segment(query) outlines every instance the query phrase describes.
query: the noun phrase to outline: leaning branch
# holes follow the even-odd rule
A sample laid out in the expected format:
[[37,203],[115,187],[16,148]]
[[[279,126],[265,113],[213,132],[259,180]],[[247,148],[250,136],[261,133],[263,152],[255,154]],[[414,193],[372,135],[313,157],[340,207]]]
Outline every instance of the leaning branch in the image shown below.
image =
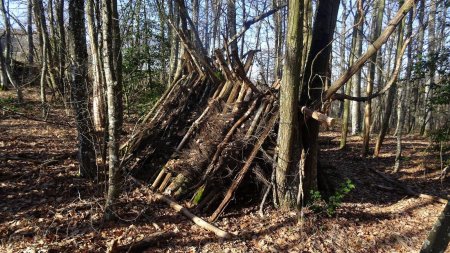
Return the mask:
[[402,20],[413,6],[415,5],[418,0],[406,0],[392,20],[390,21],[388,26],[374,43],[368,47],[367,51],[337,80],[326,90],[322,101],[328,100],[357,72],[362,68],[365,62],[381,48],[383,44],[387,41],[390,36],[395,30],[397,26]]
[[378,92],[366,97],[356,97],[343,94],[340,93],[332,94],[331,99],[334,100],[338,100],[342,101],[346,99],[349,100],[360,102],[365,102],[384,94],[391,88],[396,81],[400,72],[400,70],[403,54],[411,40],[411,37],[407,39],[402,47],[400,54],[397,57],[394,72],[393,70],[392,76],[383,89]]

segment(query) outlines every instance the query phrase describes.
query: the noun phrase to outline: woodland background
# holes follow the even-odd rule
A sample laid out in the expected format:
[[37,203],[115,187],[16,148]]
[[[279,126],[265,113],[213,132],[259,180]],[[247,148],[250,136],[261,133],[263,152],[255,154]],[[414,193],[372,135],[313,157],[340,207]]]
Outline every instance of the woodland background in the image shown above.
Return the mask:
[[[224,250],[301,251],[417,251],[427,239],[422,250],[445,249],[448,237],[450,187],[448,180],[450,128],[450,93],[449,2],[442,0],[283,1],[279,0],[112,0],[1,0],[0,44],[0,130],[0,194],[5,201],[1,206],[1,246],[8,250],[87,251],[220,251]],[[439,225],[426,237],[442,210]],[[181,213],[200,226],[192,225]]]

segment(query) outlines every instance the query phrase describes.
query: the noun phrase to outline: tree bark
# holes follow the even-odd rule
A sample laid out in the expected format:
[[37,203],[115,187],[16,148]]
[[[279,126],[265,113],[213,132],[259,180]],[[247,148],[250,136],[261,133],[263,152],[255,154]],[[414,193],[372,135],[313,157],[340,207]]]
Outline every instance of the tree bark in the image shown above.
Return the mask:
[[111,220],[114,216],[114,205],[121,191],[121,185],[122,173],[119,167],[119,133],[121,125],[121,121],[119,117],[119,111],[120,109],[118,101],[119,82],[116,67],[118,66],[114,62],[115,50],[114,45],[117,45],[118,41],[114,41],[119,38],[113,35],[113,2],[117,5],[117,0],[102,0],[102,19],[103,23],[102,27],[103,45],[103,61],[105,76],[105,82],[107,89],[108,124],[108,165],[109,169],[108,190],[105,209],[105,220]]
[[[359,24],[354,28],[356,31],[356,36],[355,51],[350,53],[354,55],[355,59],[360,57],[362,52],[363,33],[364,23],[364,15],[362,7],[364,3],[364,0],[362,0],[357,4],[361,5],[358,11],[357,20],[355,20],[355,24]],[[361,133],[361,114],[360,103],[353,101],[351,103],[351,110],[352,118],[351,116],[352,127],[351,134],[354,135]],[[361,96],[361,81],[362,71],[360,71],[354,75],[352,83],[353,83],[352,88],[353,96],[357,97]]]
[[27,3],[27,24],[28,52],[28,63],[31,64],[34,62],[34,50],[33,31],[32,25],[33,9],[33,5],[32,0],[28,0]]
[[70,41],[72,42],[71,50],[72,98],[73,106],[76,117],[76,124],[78,139],[78,156],[80,175],[86,177],[93,179],[97,174],[96,166],[95,162],[94,139],[92,135],[92,122],[89,115],[87,84],[88,80],[87,76],[88,70],[88,56],[85,35],[84,0],[69,0],[69,30],[71,37]]
[[[329,76],[329,65],[332,49],[331,45],[337,20],[337,17],[340,1],[332,0],[328,0],[319,2],[312,32],[311,47],[309,51],[304,74],[300,99],[300,105],[314,107],[314,102],[321,98],[323,90],[325,89],[324,84],[323,77]],[[301,145],[302,150],[300,164],[300,176],[299,189],[297,195],[297,206],[304,206],[310,199],[311,191],[317,190],[318,151],[319,152],[318,138],[320,122],[313,118],[304,118],[304,124],[301,124]],[[317,104],[314,109],[318,109]]]
[[[362,22],[362,1],[358,8],[357,12],[354,17],[352,37],[352,41],[350,53],[350,65],[353,65],[356,59],[356,55],[358,51],[359,43],[358,41],[360,37],[359,28]],[[348,101],[350,100],[345,100],[344,103],[341,134],[340,149],[344,149],[346,146],[349,124],[350,109],[352,109],[352,113],[353,115],[353,102]],[[357,76],[361,75],[359,71],[356,76],[355,76],[346,84],[345,89],[345,95],[350,96],[358,79]],[[353,127],[354,117],[358,117],[352,115],[352,125]],[[353,128],[352,132],[353,134]]]
[[5,0],[0,0],[0,6],[5,28],[4,32],[5,38],[5,47],[4,51],[0,45],[0,51],[1,57],[0,61],[2,72],[2,83],[5,87],[9,81],[16,91],[17,99],[18,103],[22,103],[23,98],[22,97],[22,92],[20,87],[17,83],[13,75],[11,68],[11,64],[12,60],[11,56],[12,52],[11,35],[11,26],[9,14],[9,10],[6,11]]
[[100,55],[100,50],[98,46],[99,40],[98,35],[99,29],[95,22],[95,11],[94,0],[87,0],[86,8],[88,25],[87,23],[90,46],[91,55],[92,59],[91,70],[93,77],[92,87],[93,91],[93,99],[92,103],[93,113],[93,121],[95,129],[98,131],[102,130],[105,126],[105,101],[104,97],[105,91],[103,79],[102,63]]
[[296,206],[296,198],[298,190],[299,178],[298,173],[298,161],[300,154],[299,125],[298,114],[298,96],[300,88],[301,80],[300,76],[298,72],[301,68],[303,33],[302,35],[303,25],[303,1],[289,1],[288,27],[286,41],[286,58],[283,70],[283,74],[282,83],[280,89],[280,119],[278,135],[278,160],[276,170],[276,188],[277,194],[281,208],[288,209]]

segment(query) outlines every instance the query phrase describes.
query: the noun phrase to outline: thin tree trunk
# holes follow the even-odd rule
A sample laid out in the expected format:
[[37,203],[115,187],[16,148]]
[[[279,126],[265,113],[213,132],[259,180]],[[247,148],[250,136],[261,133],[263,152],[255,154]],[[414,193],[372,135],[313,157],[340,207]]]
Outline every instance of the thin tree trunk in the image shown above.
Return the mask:
[[[419,99],[419,80],[417,80],[412,83],[411,93],[411,109],[410,107],[411,113],[411,118],[409,127],[408,132],[414,131],[418,125],[419,113],[420,110],[418,105]],[[419,29],[417,37],[417,46],[414,50],[418,53],[423,52],[424,38],[425,24],[424,20],[425,12],[424,0],[420,0],[420,6],[418,9],[418,15]]]
[[[237,0],[227,0],[227,34],[228,38],[232,38],[236,33],[236,6],[235,1]],[[237,41],[235,40],[231,43],[230,48],[232,59],[234,62],[233,58],[238,58],[238,48]]]
[[31,64],[34,62],[34,50],[33,31],[32,25],[33,9],[33,5],[32,0],[28,0],[27,3],[27,24],[28,52],[28,63]]
[[[427,78],[427,82],[425,86],[424,97],[424,105],[425,111],[424,116],[422,120],[422,124],[420,134],[424,136],[428,135],[431,129],[432,107],[431,108],[432,87],[435,83],[435,79],[436,67],[434,62],[431,62]],[[428,39],[429,43],[428,48],[428,56],[429,60],[433,58],[435,53],[436,47],[436,34],[435,36],[436,30],[435,28],[436,24],[436,0],[430,0],[430,7],[428,25]]]
[[66,37],[64,23],[64,6],[65,0],[56,0],[56,7],[55,9],[56,13],[56,17],[57,27],[59,38],[56,42],[58,57],[58,77],[59,87],[60,91],[63,96],[63,101],[66,101],[66,90],[67,88],[65,84],[66,80],[65,74],[66,62]]
[[85,35],[84,0],[69,0],[69,23],[71,39],[70,40],[72,44],[71,49],[71,68],[72,80],[71,84],[72,90],[72,100],[76,118],[76,123],[78,138],[78,158],[80,175],[86,177],[93,179],[97,174],[95,161],[94,140],[92,133],[93,126],[89,115],[87,86],[88,78],[88,56]]
[[[350,52],[350,59],[349,66],[353,65],[356,58],[356,53],[358,50],[358,43],[359,33],[358,28],[361,22],[361,11],[360,7],[359,9],[354,17],[354,24],[352,36],[352,46]],[[340,149],[344,149],[346,146],[348,131],[349,120],[350,112],[350,108],[351,102],[348,100],[344,100],[344,109],[342,121],[341,139],[340,144]],[[353,87],[357,78],[355,76],[346,84],[345,91],[345,95],[351,95]],[[352,121],[353,124],[353,118]]]
[[20,87],[17,83],[13,75],[13,72],[11,68],[12,57],[11,56],[12,51],[11,36],[11,25],[10,21],[9,12],[6,8],[4,0],[0,0],[0,6],[5,28],[5,47],[4,51],[0,45],[0,55],[1,53],[0,61],[2,72],[2,83],[5,88],[9,81],[16,91],[17,99],[17,103],[22,103],[23,98],[22,97],[22,92]]
[[[370,135],[372,112],[372,102],[370,98],[365,105],[363,140],[363,146],[362,155],[367,156],[369,149]],[[375,6],[376,6],[374,16],[372,20],[371,30],[372,28],[371,42],[375,41],[379,36],[381,32],[381,28],[383,19],[383,15],[385,0],[377,0]],[[369,68],[369,73],[367,85],[366,90],[366,95],[371,96],[373,92],[373,87],[374,83],[376,66],[381,64],[377,60],[377,56],[380,52],[376,52],[371,58],[371,62]]]
[[91,70],[93,77],[93,99],[92,103],[93,113],[93,118],[94,126],[97,131],[102,130],[105,126],[105,108],[104,97],[105,90],[104,85],[102,81],[102,64],[100,56],[100,50],[98,47],[99,40],[98,39],[98,27],[95,23],[95,11],[94,0],[88,0],[86,5],[88,34],[89,35],[91,56],[92,58]]
[[[395,82],[389,90],[386,100],[386,109],[383,118],[380,131],[377,140],[374,153],[375,156],[378,157],[380,152],[381,146],[388,131],[391,114],[395,96],[397,89],[397,85]],[[404,21],[398,26],[397,35],[396,58],[402,57],[401,52],[403,44],[403,25]],[[397,64],[397,61],[394,63]],[[394,68],[395,70],[395,65]]]
[[104,220],[111,220],[114,216],[114,206],[121,190],[121,184],[122,174],[119,165],[119,131],[121,122],[119,118],[118,95],[118,90],[119,82],[115,73],[117,65],[114,64],[114,45],[118,43],[118,41],[113,42],[113,41],[119,39],[113,35],[113,5],[117,4],[117,0],[110,1],[108,0],[102,0],[102,19],[103,23],[102,27],[103,45],[103,60],[105,76],[105,81],[107,89],[108,122],[108,165],[109,169],[108,190],[106,200],[105,213]]

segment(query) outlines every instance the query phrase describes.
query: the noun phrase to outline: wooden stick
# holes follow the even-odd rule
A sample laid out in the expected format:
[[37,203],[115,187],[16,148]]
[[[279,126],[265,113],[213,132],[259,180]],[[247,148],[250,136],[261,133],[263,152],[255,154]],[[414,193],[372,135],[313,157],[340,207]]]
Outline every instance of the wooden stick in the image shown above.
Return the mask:
[[179,144],[176,149],[176,152],[180,151],[181,149],[185,144],[191,135],[203,121],[203,120],[206,116],[210,110],[210,105],[208,105],[208,106],[203,112],[194,122],[190,127],[188,131],[185,135],[182,140]]
[[158,189],[161,192],[163,192],[166,187],[168,184],[172,176],[172,173],[168,172],[170,173],[167,173],[164,179],[164,180]]
[[235,191],[242,181],[245,175],[249,169],[260,148],[268,136],[275,124],[278,119],[279,114],[277,113],[270,119],[264,131],[258,139],[250,154],[250,155],[245,164],[238,174],[228,190],[223,200],[219,206],[209,219],[209,221],[215,221],[223,211],[231,200],[233,196]]
[[157,177],[153,183],[150,188],[151,189],[153,190],[157,188],[165,174],[165,169],[163,168],[159,173]]
[[222,238],[231,238],[232,236],[231,234],[227,232],[216,227],[190,212],[188,209],[178,204],[174,201],[167,197],[162,194],[154,192],[153,194],[156,198],[165,202],[171,207],[178,212],[180,212],[190,219],[196,224],[201,227],[214,233],[218,236]]
[[304,105],[301,109],[301,112],[305,115],[314,119],[322,123],[326,123],[328,127],[332,127],[336,120],[336,119],[329,117],[326,115],[320,112],[311,110],[305,106]]
[[[165,202],[171,207],[178,212],[180,212],[183,214],[196,224],[201,227],[216,234],[218,236],[222,238],[231,238],[232,236],[233,235],[209,223],[197,216],[192,213],[186,208],[178,204],[174,201],[160,193],[154,192],[151,191],[150,195],[154,195],[156,199],[161,200]],[[130,175],[130,179],[140,186],[144,186],[146,185],[139,180],[131,176]]]

